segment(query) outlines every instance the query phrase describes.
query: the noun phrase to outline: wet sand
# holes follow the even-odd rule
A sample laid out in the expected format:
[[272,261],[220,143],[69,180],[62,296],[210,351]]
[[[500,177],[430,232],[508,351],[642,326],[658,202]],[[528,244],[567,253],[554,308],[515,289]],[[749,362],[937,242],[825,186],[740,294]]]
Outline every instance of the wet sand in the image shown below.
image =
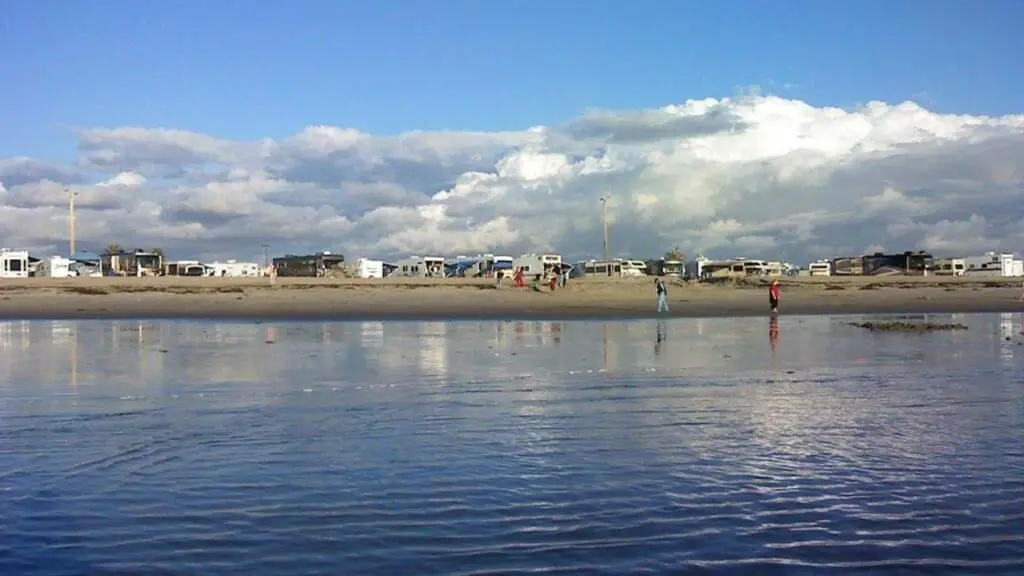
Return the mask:
[[[268,279],[196,278],[168,277],[160,278],[0,279],[0,319],[56,319],[213,318],[258,320],[433,319],[546,319],[655,317],[655,291],[652,278],[575,278],[565,290],[497,288],[493,281],[481,279],[390,279],[382,280],[279,278],[273,286]],[[829,278],[784,278],[779,314],[965,313],[982,312],[1023,312],[1021,279],[981,278],[833,277]],[[669,317],[767,316],[767,282],[757,279],[711,285],[686,284],[674,280],[669,287]]]

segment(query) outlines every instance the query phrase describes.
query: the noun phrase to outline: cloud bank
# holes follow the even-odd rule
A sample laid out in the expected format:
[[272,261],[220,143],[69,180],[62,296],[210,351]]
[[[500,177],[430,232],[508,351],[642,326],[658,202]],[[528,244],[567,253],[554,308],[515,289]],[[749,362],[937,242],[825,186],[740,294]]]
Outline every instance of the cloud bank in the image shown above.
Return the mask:
[[515,132],[414,132],[381,137],[346,128],[313,125],[283,140],[235,141],[181,130],[128,127],[78,130],[78,157],[73,165],[59,166],[24,157],[0,159],[0,226],[3,246],[45,253],[66,253],[68,223],[66,186],[76,191],[78,247],[99,250],[111,242],[127,247],[163,247],[171,258],[262,258],[264,243],[276,254],[329,250],[356,257],[394,258],[410,254],[518,253],[552,249],[572,260],[601,255],[601,196],[609,195],[610,245],[614,256],[654,257],[677,245],[688,254],[782,258],[801,263],[819,257],[883,250],[929,249],[942,256],[1024,248],[1024,115],[989,117],[937,114],[910,102],[894,105],[874,102],[854,110],[822,108],[769,95],[699,100],[652,110],[590,112],[561,125],[533,127]]

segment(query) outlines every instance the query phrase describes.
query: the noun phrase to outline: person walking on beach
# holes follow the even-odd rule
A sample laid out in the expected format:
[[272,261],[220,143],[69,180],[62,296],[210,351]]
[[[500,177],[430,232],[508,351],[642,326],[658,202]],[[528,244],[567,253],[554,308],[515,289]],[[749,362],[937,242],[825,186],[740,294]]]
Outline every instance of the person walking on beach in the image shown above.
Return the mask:
[[662,278],[656,278],[655,281],[657,297],[657,312],[659,313],[663,312],[668,313],[669,311],[667,300],[667,288]]
[[780,284],[778,280],[773,280],[769,288],[769,301],[772,313],[774,314],[778,312],[778,308],[780,295]]

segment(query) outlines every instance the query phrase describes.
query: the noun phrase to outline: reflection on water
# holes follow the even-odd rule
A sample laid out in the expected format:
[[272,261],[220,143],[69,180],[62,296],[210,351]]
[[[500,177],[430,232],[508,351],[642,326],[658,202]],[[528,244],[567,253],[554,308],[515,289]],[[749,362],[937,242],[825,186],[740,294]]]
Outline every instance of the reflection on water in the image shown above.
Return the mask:
[[919,318],[967,323],[971,330],[917,335],[869,333],[849,326],[847,318],[807,317],[584,322],[407,322],[247,324],[187,322],[7,322],[0,330],[0,574],[183,573],[386,574],[513,573],[544,569],[587,574],[675,573],[698,569],[760,574],[847,568],[864,573],[1017,573],[1024,569],[1024,446],[1021,314]]

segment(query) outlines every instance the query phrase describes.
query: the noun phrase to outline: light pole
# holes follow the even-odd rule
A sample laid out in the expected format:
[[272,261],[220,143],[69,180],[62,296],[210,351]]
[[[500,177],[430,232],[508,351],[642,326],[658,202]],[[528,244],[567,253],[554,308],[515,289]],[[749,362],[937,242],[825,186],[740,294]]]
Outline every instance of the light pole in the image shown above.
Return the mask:
[[611,197],[607,195],[598,198],[602,205],[603,240],[604,261],[607,263],[609,260],[609,236],[608,231],[607,208],[607,204]]
[[267,244],[261,244],[262,249],[263,247],[264,255],[264,268],[270,267],[269,266],[269,245]]
[[73,256],[76,251],[75,211],[75,197],[79,193],[72,191],[69,187],[65,187],[65,192],[68,196],[69,208],[69,257]]

